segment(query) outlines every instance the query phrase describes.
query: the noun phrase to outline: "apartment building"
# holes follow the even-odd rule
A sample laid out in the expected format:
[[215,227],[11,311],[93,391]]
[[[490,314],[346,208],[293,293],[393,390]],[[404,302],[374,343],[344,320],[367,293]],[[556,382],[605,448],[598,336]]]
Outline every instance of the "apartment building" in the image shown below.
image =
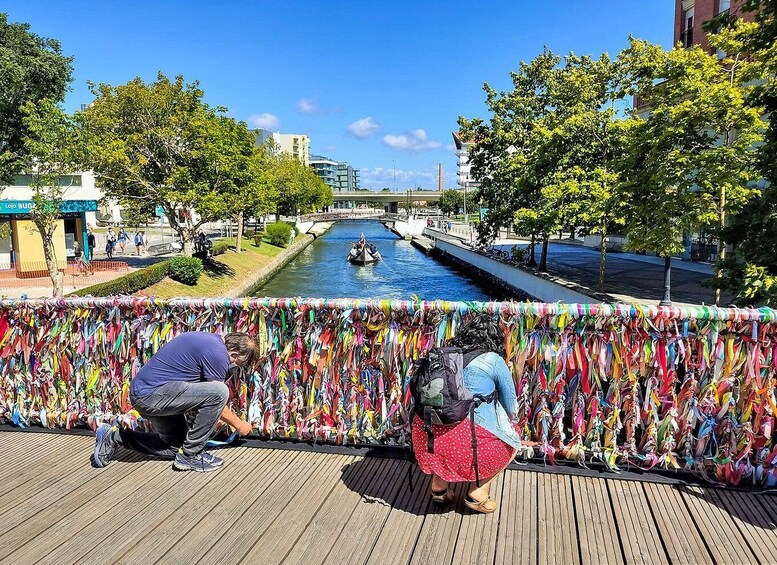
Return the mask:
[[468,148],[473,145],[473,141],[463,140],[459,132],[453,132],[452,134],[455,146],[455,153],[457,157],[457,185],[463,189],[472,189],[480,187],[480,183],[474,180],[471,174],[471,165],[469,162]]
[[680,43],[684,47],[690,47],[697,44],[710,53],[714,52],[704,31],[703,27],[706,22],[723,13],[728,13],[752,22],[754,15],[750,13],[744,13],[741,8],[744,0],[676,0],[674,30],[674,45]]
[[309,136],[302,134],[286,134],[263,129],[258,129],[253,132],[256,138],[256,146],[271,142],[276,154],[285,153],[292,156],[305,166],[309,166],[310,162],[309,149]]

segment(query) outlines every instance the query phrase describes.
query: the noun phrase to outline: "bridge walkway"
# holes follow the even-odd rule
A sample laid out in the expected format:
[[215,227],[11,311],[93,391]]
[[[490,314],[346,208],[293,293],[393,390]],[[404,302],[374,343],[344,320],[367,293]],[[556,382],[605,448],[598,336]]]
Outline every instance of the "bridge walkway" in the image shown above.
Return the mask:
[[[87,436],[0,431],[0,444],[5,463],[0,470],[0,562],[5,563],[379,563],[713,563],[777,562],[777,496],[529,471],[507,471],[491,491],[501,504],[497,513],[487,516],[468,513],[459,500],[452,509],[438,509],[428,499],[428,479],[415,471],[415,492],[409,490],[406,475],[408,461],[328,453],[235,447],[225,449],[226,468],[214,474],[173,473],[167,461],[147,460],[125,451],[106,469],[92,469],[87,462],[94,442]],[[464,484],[455,488],[461,496]]]

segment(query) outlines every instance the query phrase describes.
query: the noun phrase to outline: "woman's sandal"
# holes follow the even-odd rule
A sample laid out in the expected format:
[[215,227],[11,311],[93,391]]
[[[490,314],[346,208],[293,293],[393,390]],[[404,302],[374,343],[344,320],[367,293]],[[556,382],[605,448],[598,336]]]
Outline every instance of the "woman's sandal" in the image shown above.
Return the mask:
[[438,492],[432,491],[432,501],[438,504],[447,504],[453,501],[454,497],[453,491],[449,488],[444,491]]
[[497,502],[493,499],[489,497],[482,501],[477,501],[473,499],[469,496],[466,496],[464,500],[464,504],[470,509],[476,512],[487,514],[492,513],[496,510],[497,506]]

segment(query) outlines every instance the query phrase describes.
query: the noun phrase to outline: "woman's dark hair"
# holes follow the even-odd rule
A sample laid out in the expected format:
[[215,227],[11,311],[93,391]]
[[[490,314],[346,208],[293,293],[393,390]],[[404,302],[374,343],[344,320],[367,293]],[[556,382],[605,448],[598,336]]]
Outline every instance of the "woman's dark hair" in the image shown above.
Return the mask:
[[504,334],[500,329],[497,321],[492,315],[486,314],[477,314],[468,320],[459,328],[455,337],[451,340],[451,344],[461,348],[464,353],[474,351],[495,352],[504,358],[506,355]]

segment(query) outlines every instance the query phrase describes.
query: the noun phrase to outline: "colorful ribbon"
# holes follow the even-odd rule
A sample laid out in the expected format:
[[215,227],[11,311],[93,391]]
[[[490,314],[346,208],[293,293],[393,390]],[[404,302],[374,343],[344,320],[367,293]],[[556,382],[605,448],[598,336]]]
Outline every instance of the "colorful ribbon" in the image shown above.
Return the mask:
[[263,436],[347,443],[403,444],[408,440],[409,379],[416,359],[431,347],[449,340],[470,313],[485,312],[499,318],[520,404],[516,424],[524,441],[523,456],[540,455],[551,463],[562,457],[583,464],[595,459],[614,469],[623,464],[651,468],[684,469],[725,484],[777,485],[774,441],[777,312],[770,309],[569,304],[268,298],[160,300],[146,297],[0,301],[0,420],[20,426],[75,427],[118,418],[124,425],[136,426],[141,419],[128,402],[129,381],[146,360],[170,339],[185,331],[246,331],[258,339],[262,355],[257,371],[230,382],[233,408]]

